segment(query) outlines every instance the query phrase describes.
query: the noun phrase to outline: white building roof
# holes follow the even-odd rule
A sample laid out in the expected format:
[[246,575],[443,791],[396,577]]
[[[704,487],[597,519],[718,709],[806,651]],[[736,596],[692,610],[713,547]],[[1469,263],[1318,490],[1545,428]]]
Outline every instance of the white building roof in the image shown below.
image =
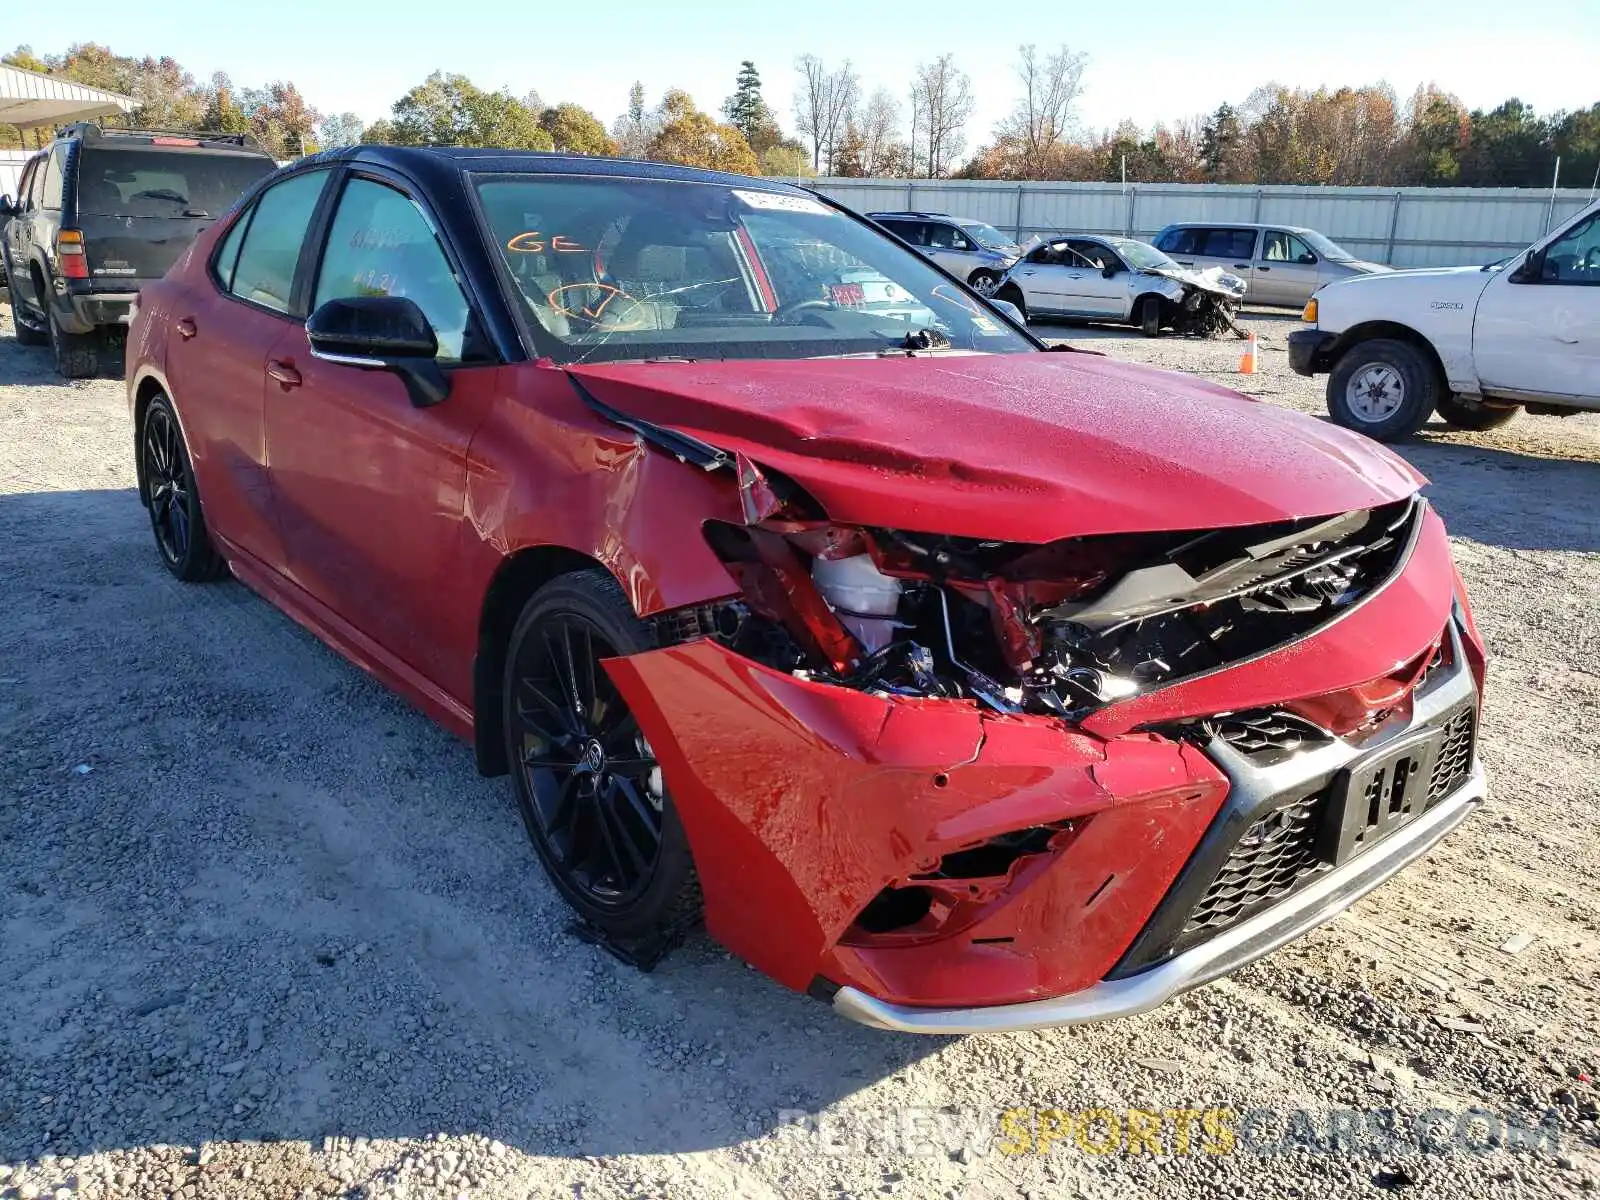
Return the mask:
[[111,114],[132,112],[136,105],[132,98],[0,64],[0,123],[23,127],[52,126],[76,120]]

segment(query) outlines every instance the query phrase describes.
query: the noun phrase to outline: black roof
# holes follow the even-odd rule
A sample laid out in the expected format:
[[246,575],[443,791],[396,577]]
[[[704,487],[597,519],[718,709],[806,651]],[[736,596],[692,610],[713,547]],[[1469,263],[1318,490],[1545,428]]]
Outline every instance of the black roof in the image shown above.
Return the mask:
[[110,146],[154,145],[164,150],[218,150],[244,152],[257,156],[267,156],[267,151],[252,134],[229,134],[216,131],[196,131],[103,127],[93,122],[76,122],[61,128],[55,136],[56,141],[71,140],[100,143]]
[[799,195],[809,194],[806,190],[778,180],[649,161],[550,152],[455,146],[420,147],[366,144],[324,151],[302,159],[293,165],[336,162],[369,163],[394,167],[425,181],[428,177],[462,172],[584,175],[709,183]]

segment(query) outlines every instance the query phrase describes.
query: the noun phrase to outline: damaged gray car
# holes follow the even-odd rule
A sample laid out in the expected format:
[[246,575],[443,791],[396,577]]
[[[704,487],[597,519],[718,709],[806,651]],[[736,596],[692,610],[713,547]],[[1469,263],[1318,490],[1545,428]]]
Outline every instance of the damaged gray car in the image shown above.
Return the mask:
[[1183,267],[1148,243],[1125,237],[1073,234],[1035,240],[1003,279],[993,295],[1016,306],[1028,319],[1049,318],[1106,321],[1137,325],[1146,336],[1155,337],[1168,330],[1191,336],[1212,337],[1242,334],[1235,323],[1246,289],[1245,281],[1220,269],[1197,271]]

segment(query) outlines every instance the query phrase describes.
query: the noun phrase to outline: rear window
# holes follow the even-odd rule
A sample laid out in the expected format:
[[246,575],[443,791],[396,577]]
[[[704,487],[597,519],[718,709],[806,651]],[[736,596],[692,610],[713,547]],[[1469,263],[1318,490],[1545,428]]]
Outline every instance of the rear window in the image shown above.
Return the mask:
[[254,182],[276,168],[269,158],[248,155],[194,151],[176,152],[142,148],[110,148],[98,146],[81,150],[79,158],[77,200],[79,212],[87,215],[176,217],[187,215],[219,216]]

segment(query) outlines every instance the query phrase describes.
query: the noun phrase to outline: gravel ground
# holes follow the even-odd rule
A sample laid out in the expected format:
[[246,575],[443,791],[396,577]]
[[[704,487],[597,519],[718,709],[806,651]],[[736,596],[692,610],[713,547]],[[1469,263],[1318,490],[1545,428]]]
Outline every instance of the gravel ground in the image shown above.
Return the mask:
[[[0,1158],[0,1197],[588,1196],[1285,1197],[1599,1196],[1600,846],[1594,811],[1600,796],[1600,419],[1526,418],[1490,435],[1457,435],[1433,426],[1403,451],[1430,477],[1494,656],[1484,742],[1494,802],[1420,864],[1333,923],[1269,959],[1144,1017],[1092,1028],[958,1040],[897,1037],[856,1027],[767,981],[702,938],[645,977],[568,935],[566,913],[526,846],[508,786],[476,777],[469,752],[236,583],[185,588],[162,572],[134,494],[130,432],[120,382],[61,383],[38,350],[18,348],[0,307]],[[1281,347],[1290,319],[1260,316],[1264,369],[1252,378],[1231,374],[1239,346],[1049,328],[1114,355],[1223,379],[1271,402],[1320,413],[1320,385],[1289,374]],[[1058,1140],[969,1136],[1009,1108],[1034,1110],[1234,1110],[1235,1142],[1179,1139],[1171,1116],[1158,1144],[1102,1155],[1108,1114]],[[1444,1146],[1320,1149],[1313,1139],[1344,1109],[1435,1114]],[[1507,1114],[1551,1124],[1536,1150],[1513,1152],[1488,1138]],[[1489,1118],[1465,1149],[1453,1138],[1458,1115],[1475,1106]],[[787,1109],[826,1113],[814,1130],[794,1125]],[[1048,1111],[1027,1129],[1070,1129]],[[1272,1110],[1248,1136],[1246,1110]]]

